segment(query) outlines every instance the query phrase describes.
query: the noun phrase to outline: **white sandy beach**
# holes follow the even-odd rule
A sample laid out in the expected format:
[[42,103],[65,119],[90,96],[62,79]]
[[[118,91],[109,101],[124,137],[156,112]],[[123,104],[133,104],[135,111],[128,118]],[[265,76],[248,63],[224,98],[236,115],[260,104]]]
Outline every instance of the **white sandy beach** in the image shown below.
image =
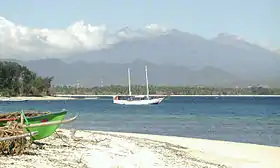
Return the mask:
[[250,144],[235,143],[229,142],[207,140],[188,138],[126,133],[117,133],[93,131],[79,131],[74,132],[64,129],[60,129],[53,136],[37,142],[39,144],[33,144],[31,149],[21,156],[12,156],[6,157],[0,156],[0,167],[8,167],[15,168],[22,167],[58,168],[67,167],[78,168],[82,167],[97,168],[149,168],[154,167],[165,168],[245,168],[280,168],[279,158],[280,154],[280,147],[273,147]]
[[[58,100],[71,100],[76,98],[66,97],[62,97],[48,96],[44,96],[42,97],[10,97],[10,99],[23,100],[35,100],[40,101],[47,100],[45,101]],[[0,97],[0,99],[5,99],[8,97]]]

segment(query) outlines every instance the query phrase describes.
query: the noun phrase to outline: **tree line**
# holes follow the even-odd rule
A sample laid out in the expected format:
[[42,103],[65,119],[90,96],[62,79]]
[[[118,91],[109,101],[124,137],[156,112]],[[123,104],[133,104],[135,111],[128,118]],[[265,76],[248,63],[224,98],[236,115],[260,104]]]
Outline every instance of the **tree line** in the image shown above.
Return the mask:
[[[60,94],[74,94],[107,95],[128,94],[128,87],[119,85],[112,85],[108,86],[87,88],[83,87],[67,86],[52,86],[53,77],[45,77],[39,76],[34,72],[30,70],[25,66],[19,64],[15,62],[4,61],[0,61],[0,96],[40,96]],[[150,94],[167,95],[280,95],[280,89],[274,88],[267,88],[260,86],[254,86],[246,88],[223,88],[191,86],[165,86],[149,85]],[[132,93],[141,95],[146,94],[146,86],[138,85],[132,85]]]
[[[280,95],[280,89],[274,88],[267,88],[260,86],[254,86],[246,88],[221,88],[209,87],[187,86],[163,86],[149,85],[150,94],[161,95]],[[97,87],[87,88],[83,87],[63,86],[55,86],[53,89],[56,94],[67,94],[96,95],[115,95],[119,94],[124,95],[128,94],[128,86],[112,85],[110,86]],[[146,86],[136,85],[132,85],[132,94],[142,95],[146,94]]]
[[39,76],[35,73],[30,70],[25,66],[19,64],[15,62],[4,61],[0,61],[0,95],[9,97],[14,96],[39,96],[50,95],[51,93],[50,94],[51,83],[53,79],[53,77],[43,77]]

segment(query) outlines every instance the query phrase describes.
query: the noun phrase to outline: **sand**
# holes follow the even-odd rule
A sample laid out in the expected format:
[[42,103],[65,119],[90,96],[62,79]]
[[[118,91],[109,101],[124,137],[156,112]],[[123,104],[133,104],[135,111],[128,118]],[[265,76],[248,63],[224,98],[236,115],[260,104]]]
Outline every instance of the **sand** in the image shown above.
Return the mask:
[[22,168],[26,167],[30,168],[34,167],[47,168],[70,167],[75,168],[85,167],[90,168],[149,168],[153,167],[166,168],[247,168],[279,168],[280,164],[277,160],[280,155],[280,147],[275,147],[218,141],[206,140],[189,138],[162,136],[141,134],[125,133],[118,133],[80,130],[74,131],[63,129],[59,129],[53,136],[39,141],[31,146],[31,149],[27,150],[25,154],[21,156],[12,156],[6,157],[0,156],[0,167]]
[[[35,100],[40,101],[44,100],[48,101],[53,100],[70,100],[75,99],[77,98],[66,97],[62,97],[48,96],[44,96],[42,97],[10,97],[10,99],[23,100]],[[0,99],[5,99],[8,97],[0,97]]]

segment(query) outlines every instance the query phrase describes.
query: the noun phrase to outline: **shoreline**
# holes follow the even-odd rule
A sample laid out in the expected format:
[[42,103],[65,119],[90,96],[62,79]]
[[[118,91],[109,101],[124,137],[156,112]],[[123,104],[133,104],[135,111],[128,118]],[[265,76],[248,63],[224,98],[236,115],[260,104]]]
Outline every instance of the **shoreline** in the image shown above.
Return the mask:
[[170,136],[164,136],[147,134],[112,132],[85,130],[80,130],[58,129],[55,134],[32,145],[32,147],[26,154],[19,156],[0,157],[3,166],[12,167],[74,167],[101,167],[105,168],[114,167],[145,168],[154,167],[187,168],[185,167],[200,168],[261,168],[265,167],[270,168],[280,168],[279,158],[280,154],[280,147],[276,147],[260,145],[241,143],[201,139]]
[[[98,98],[105,97],[112,97],[115,95],[59,95],[57,96],[50,96],[34,97],[30,96],[30,97],[25,96],[19,97],[21,96],[13,97],[0,97],[0,101],[9,101],[9,99],[19,101],[43,101],[62,100],[98,100]],[[218,97],[216,98],[221,97],[280,97],[280,95],[149,95],[152,96],[157,96],[176,97]],[[90,97],[95,97],[93,98],[88,98]],[[77,98],[77,97],[81,97],[82,98]],[[73,98],[74,97],[76,98]]]
[[[280,97],[280,95],[158,95],[150,94],[150,96],[158,96],[175,97]],[[75,95],[65,94],[66,95],[61,94],[57,94],[57,96],[62,97],[112,97],[117,95],[78,95],[80,94]],[[134,96],[147,96],[145,95],[131,95]],[[118,95],[121,96],[129,96],[127,95]]]
[[[44,101],[59,100],[75,100],[78,98],[65,97],[61,97],[49,96],[35,97],[29,96],[31,97],[24,96],[20,97],[20,96],[16,97],[0,97],[0,100],[4,101],[8,101],[10,100],[9,99],[13,101],[13,100],[20,101],[42,101],[46,100]],[[7,98],[8,100],[6,100]]]

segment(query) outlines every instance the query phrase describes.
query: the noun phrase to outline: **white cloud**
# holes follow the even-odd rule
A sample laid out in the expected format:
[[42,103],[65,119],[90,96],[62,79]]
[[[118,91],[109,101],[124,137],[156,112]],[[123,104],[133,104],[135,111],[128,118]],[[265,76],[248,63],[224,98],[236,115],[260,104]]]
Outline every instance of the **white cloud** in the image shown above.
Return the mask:
[[77,22],[64,29],[50,29],[46,28],[42,29],[26,27],[9,21],[3,17],[0,17],[0,57],[9,58],[31,59],[43,57],[54,57],[59,58],[67,56],[71,53],[84,52],[90,50],[96,50],[108,47],[121,41],[138,37],[145,37],[153,35],[158,35],[167,32],[167,29],[156,24],[147,25],[146,27],[140,30],[131,30],[128,28],[124,28],[117,32],[110,32],[105,25],[93,26],[82,21]]
[[[116,32],[112,32],[104,25],[94,26],[83,22],[85,21],[79,21],[63,29],[50,29],[46,28],[42,29],[36,28],[32,28],[21,25],[19,25],[8,20],[3,17],[0,17],[0,58],[32,59],[45,58],[43,57],[56,58],[60,58],[67,57],[69,54],[85,52],[89,50],[96,50],[109,47],[113,44],[126,40],[138,38],[145,38],[165,34],[169,32],[169,29],[155,24],[148,25],[141,29],[133,30],[127,27],[123,28]],[[271,44],[266,43],[250,42],[275,52],[280,53],[279,47],[271,47]],[[246,40],[238,36],[233,36],[238,40]]]

